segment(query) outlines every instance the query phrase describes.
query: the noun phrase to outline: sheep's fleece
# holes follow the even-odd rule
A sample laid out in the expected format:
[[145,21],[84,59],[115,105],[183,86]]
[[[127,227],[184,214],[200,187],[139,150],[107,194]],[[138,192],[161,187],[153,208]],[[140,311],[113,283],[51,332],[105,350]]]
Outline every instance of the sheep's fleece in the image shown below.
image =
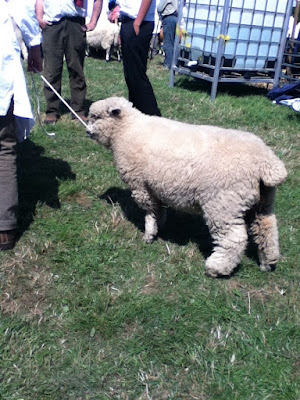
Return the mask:
[[213,252],[206,260],[206,274],[212,277],[230,275],[239,263],[247,245],[247,228],[257,246],[261,270],[268,271],[273,269],[279,257],[279,249],[277,224],[273,209],[276,187],[285,180],[287,173],[284,165],[259,137],[247,132],[204,125],[194,125],[143,114],[124,98],[114,97],[92,103],[89,114],[89,135],[103,145],[112,149],[116,166],[121,177],[131,190],[133,197],[139,206],[146,210],[144,240],[151,243],[158,232],[158,228],[165,218],[165,206],[169,206],[189,212],[202,213],[213,240],[214,246]]
[[120,60],[119,38],[120,32],[120,27],[116,24],[110,22],[101,18],[98,22],[94,30],[87,32],[86,36],[87,50],[88,54],[90,47],[97,49],[104,49],[106,52],[106,61],[110,61],[110,54],[113,47],[116,49],[119,62]]

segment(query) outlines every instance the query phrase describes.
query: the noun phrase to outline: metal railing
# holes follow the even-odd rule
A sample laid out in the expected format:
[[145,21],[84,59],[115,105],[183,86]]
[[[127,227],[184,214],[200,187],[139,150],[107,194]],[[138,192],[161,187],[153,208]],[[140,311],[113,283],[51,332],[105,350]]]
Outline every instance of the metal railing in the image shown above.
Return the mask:
[[282,63],[286,50],[286,37],[294,0],[187,0],[184,10],[184,1],[182,0],[179,9],[178,30],[181,34],[176,35],[175,42],[173,60],[170,76],[170,86],[174,86],[175,73],[183,74],[211,82],[211,100],[216,97],[218,84],[222,82],[245,83],[256,83],[260,82],[271,83],[276,87],[280,83]]

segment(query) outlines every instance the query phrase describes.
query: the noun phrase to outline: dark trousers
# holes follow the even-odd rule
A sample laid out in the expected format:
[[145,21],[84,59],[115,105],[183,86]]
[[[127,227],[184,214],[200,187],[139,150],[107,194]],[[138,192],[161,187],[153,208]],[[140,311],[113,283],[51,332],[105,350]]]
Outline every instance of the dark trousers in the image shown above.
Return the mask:
[[17,215],[18,199],[17,176],[16,153],[15,147],[17,142],[15,132],[15,120],[13,114],[13,101],[6,116],[1,116],[0,119],[0,231],[11,230],[17,228]]
[[122,55],[125,80],[128,88],[129,95],[129,99],[137,109],[146,114],[151,115],[161,115],[157,103],[151,84],[146,73],[149,48],[154,24],[153,22],[144,21],[141,25],[139,35],[136,35],[133,26],[133,19],[127,18],[122,22],[120,37],[121,36]]
[[[64,56],[65,57],[68,70],[71,98],[71,106],[79,115],[83,115],[85,110],[86,86],[85,78],[83,69],[84,63],[86,44],[86,34],[82,29],[85,19],[80,17],[76,18],[64,18],[60,21],[51,25],[47,25],[43,32],[43,41],[42,46],[44,58],[44,71],[45,77],[57,91],[61,95],[61,85]],[[47,105],[46,114],[50,114],[55,116],[59,116],[59,109],[60,101],[50,88],[45,84],[44,89],[44,93]]]

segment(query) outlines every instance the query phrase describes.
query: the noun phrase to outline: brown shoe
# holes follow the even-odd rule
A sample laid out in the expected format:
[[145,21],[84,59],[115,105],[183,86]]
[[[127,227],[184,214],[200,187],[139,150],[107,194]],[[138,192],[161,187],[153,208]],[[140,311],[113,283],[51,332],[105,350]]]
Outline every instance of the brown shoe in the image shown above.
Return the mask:
[[[74,115],[73,114],[72,119],[73,121],[79,123],[81,123],[81,121]],[[87,117],[84,115],[80,115],[78,114],[82,121],[85,122],[87,121]]]
[[15,231],[13,230],[10,230],[6,231],[0,231],[0,251],[3,251],[12,249],[15,245]]
[[43,123],[46,125],[55,125],[58,119],[55,115],[50,115],[46,116],[46,117]]

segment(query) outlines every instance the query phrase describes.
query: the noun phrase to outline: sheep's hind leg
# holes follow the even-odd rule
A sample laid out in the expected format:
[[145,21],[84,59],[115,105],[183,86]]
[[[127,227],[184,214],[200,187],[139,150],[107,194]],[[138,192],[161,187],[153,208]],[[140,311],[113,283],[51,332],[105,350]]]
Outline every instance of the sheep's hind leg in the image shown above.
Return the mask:
[[162,214],[162,208],[160,202],[153,196],[151,194],[147,189],[142,190],[132,190],[132,196],[140,207],[146,210],[145,223],[145,232],[143,238],[146,243],[152,243],[157,235],[158,231],[158,225],[160,222],[160,218]]
[[247,235],[246,226],[242,218],[234,224],[228,225],[224,229],[211,232],[213,240],[216,245],[211,256],[207,259],[205,264],[206,268],[206,274],[211,277],[226,276],[230,275],[239,263],[247,245]]
[[263,271],[270,271],[274,269],[279,258],[279,252],[278,233],[276,217],[273,212],[273,206],[276,190],[275,188],[271,188],[261,185],[261,197],[259,203],[254,210],[254,217],[250,224],[250,232],[258,248],[258,255],[260,263],[260,269]]

